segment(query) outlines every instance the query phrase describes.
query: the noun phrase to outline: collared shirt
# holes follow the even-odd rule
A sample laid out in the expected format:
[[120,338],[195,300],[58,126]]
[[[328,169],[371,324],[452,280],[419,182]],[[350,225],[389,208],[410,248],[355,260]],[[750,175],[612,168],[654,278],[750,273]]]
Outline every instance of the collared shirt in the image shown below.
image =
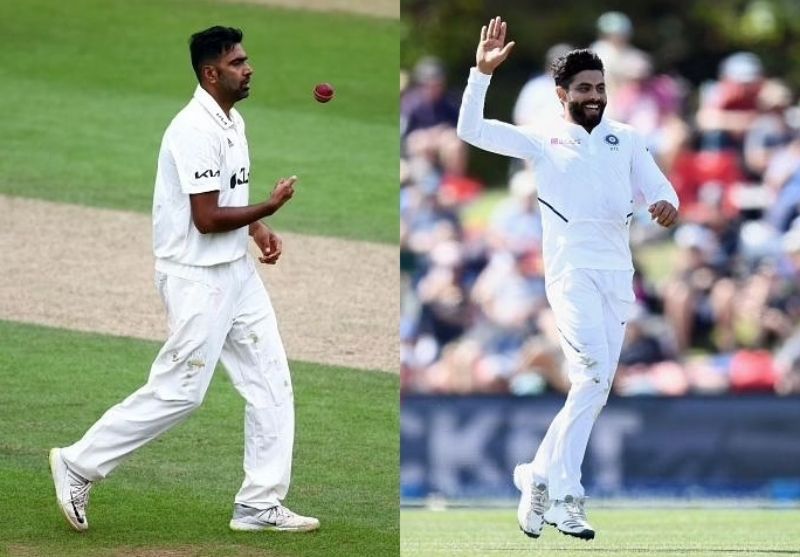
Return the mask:
[[153,204],[153,242],[157,268],[163,262],[194,266],[209,266],[233,261],[245,255],[248,241],[248,228],[244,227],[228,232],[201,234],[193,224],[189,195],[219,190],[219,206],[247,206],[249,199],[249,181],[250,163],[243,119],[235,109],[231,109],[229,118],[207,91],[198,86],[191,100],[174,118],[164,133],[159,154]]
[[460,138],[481,149],[530,161],[533,168],[542,215],[543,237],[543,256],[547,281],[552,282],[569,269],[633,270],[629,242],[629,227],[634,209],[634,200],[639,193],[649,205],[663,199],[678,207],[678,196],[647,150],[643,139],[630,126],[604,118],[589,134],[582,126],[568,122],[563,118],[555,118],[545,126],[522,127],[483,118],[484,99],[491,78],[472,67],[463,97],[457,131]]

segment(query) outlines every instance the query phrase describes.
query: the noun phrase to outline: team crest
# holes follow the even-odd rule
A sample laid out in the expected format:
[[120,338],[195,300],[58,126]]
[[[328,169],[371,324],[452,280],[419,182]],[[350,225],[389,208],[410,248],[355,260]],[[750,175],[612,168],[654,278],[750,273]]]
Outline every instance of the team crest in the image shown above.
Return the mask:
[[619,143],[619,139],[616,135],[612,134],[609,134],[604,137],[606,143],[612,146],[617,146]]

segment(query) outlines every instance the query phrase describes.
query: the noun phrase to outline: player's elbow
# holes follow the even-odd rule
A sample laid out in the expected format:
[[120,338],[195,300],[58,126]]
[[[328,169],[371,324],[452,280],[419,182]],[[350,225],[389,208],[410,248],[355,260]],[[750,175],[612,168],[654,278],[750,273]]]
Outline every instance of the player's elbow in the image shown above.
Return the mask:
[[196,229],[202,234],[206,234],[210,233],[215,232],[215,226],[214,228],[213,218],[207,215],[201,215],[193,214],[193,223]]
[[475,139],[475,135],[474,131],[469,129],[468,127],[463,124],[461,119],[459,119],[457,125],[456,130],[456,134],[459,139],[468,143],[472,143]]
[[204,235],[209,233],[212,232],[211,228],[205,224],[199,223],[195,221],[195,226],[198,231],[202,234]]

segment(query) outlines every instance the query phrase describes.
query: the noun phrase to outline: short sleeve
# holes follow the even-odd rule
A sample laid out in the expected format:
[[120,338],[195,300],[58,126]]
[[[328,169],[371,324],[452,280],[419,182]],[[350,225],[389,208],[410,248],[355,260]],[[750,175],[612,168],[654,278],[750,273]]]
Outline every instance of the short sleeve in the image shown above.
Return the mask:
[[181,191],[186,194],[196,194],[221,190],[221,150],[219,139],[213,134],[206,131],[195,129],[188,129],[180,133],[173,134],[169,142],[169,149],[175,163],[180,183]]

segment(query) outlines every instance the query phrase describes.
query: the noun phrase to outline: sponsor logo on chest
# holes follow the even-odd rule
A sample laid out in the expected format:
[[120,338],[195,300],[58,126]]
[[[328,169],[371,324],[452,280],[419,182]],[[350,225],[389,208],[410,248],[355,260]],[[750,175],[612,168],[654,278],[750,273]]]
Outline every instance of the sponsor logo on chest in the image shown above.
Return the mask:
[[242,167],[239,171],[235,173],[231,176],[229,184],[231,189],[233,189],[238,185],[249,184],[249,169]]
[[582,142],[580,138],[567,138],[551,137],[550,142],[551,145],[580,145]]

